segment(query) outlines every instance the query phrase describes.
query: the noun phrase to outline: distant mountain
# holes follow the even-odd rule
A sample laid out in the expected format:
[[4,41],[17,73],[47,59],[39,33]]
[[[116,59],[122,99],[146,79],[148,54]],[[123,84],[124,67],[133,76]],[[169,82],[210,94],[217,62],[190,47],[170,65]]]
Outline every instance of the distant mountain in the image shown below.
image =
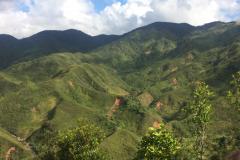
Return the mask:
[[[178,23],[161,22],[157,22],[149,25],[138,28],[132,31],[122,35],[105,35],[91,36],[78,30],[71,29],[63,31],[49,30],[43,31],[26,38],[21,39],[17,39],[9,35],[4,34],[0,35],[0,68],[6,67],[15,62],[28,57],[37,57],[42,55],[46,55],[51,53],[64,52],[86,52],[91,51],[112,42],[125,37],[131,38],[145,39],[149,37],[151,38],[158,37],[167,37],[175,40],[183,37],[196,31],[202,31],[218,26],[224,25],[224,22],[215,22],[209,23],[205,25],[196,27],[185,23],[177,24]],[[142,33],[138,36],[136,34],[140,32]]]
[[198,28],[196,27],[186,23],[180,23],[162,22],[156,22],[149,25],[138,28],[128,33],[125,34],[128,35],[138,31],[141,32],[150,32],[154,30],[159,32],[160,35],[160,33],[164,34],[163,33],[167,34],[167,33],[171,35],[178,36],[176,37],[184,36],[192,32]]
[[80,31],[71,29],[70,30],[60,31],[56,31],[52,30],[40,32],[30,37],[22,39],[17,39],[9,35],[0,35],[0,67],[5,67],[17,60],[21,59],[28,56],[34,56],[45,55],[50,53],[63,52],[84,52],[89,51],[111,42],[118,39],[121,36],[113,35],[107,35],[91,36]]
[[[195,140],[193,136],[192,126],[187,119],[183,109],[190,100],[193,87],[198,81],[205,81],[214,92],[214,96],[211,100],[213,107],[211,122],[207,128],[208,136],[206,159],[221,159],[234,148],[239,148],[240,127],[240,116],[234,107],[230,105],[226,97],[226,91],[232,87],[229,83],[233,74],[240,70],[240,26],[233,23],[214,22],[201,26],[193,26],[184,23],[180,24],[160,22],[152,24],[138,28],[125,34],[118,36],[101,35],[92,37],[80,31],[75,30],[57,31],[44,31],[20,40],[8,35],[0,35],[0,65],[6,67],[0,70],[0,144],[3,148],[3,153],[10,147],[15,144],[17,148],[20,159],[27,159],[32,156],[40,156],[47,153],[45,147],[52,147],[46,145],[57,131],[66,129],[77,125],[77,119],[86,119],[102,128],[107,136],[101,145],[101,149],[109,154],[111,159],[118,160],[129,160],[134,158],[139,140],[149,127],[164,122],[174,133],[184,147],[189,145],[189,150],[193,150],[191,143]],[[178,159],[191,159],[187,149]],[[18,142],[19,137],[24,143]],[[29,143],[31,148],[25,146]]]

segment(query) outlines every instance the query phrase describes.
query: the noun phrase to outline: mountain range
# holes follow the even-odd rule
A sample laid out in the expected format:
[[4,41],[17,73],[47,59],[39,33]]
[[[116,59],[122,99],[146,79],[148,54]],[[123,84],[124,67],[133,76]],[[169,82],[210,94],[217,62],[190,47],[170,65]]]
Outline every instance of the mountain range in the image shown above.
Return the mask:
[[120,36],[112,35],[107,35],[91,36],[80,31],[71,29],[70,30],[60,31],[43,31],[36,34],[30,37],[25,38],[21,39],[17,39],[9,35],[4,34],[0,35],[0,49],[1,47],[0,56],[0,61],[1,67],[5,67],[14,62],[25,57],[29,56],[33,56],[33,57],[41,55],[46,54],[61,52],[85,52],[89,51],[118,39]]
[[[0,34],[0,145],[3,146],[2,153],[14,144],[19,151],[15,158],[22,159],[28,159],[39,158],[44,145],[47,141],[50,134],[76,125],[79,118],[86,119],[99,126],[106,132],[107,137],[101,145],[102,150],[109,154],[111,159],[122,160],[133,159],[136,153],[138,143],[142,135],[146,133],[147,129],[157,123],[164,123],[175,132],[176,137],[183,140],[183,145],[191,140],[191,128],[187,122],[182,111],[191,98],[192,88],[197,81],[205,81],[215,93],[212,103],[214,107],[211,122],[208,129],[209,141],[209,159],[220,154],[216,146],[223,136],[229,148],[237,148],[240,141],[240,119],[239,115],[226,100],[226,93],[231,87],[229,83],[233,74],[240,70],[240,25],[234,22],[214,22],[200,26],[193,26],[183,23],[156,22],[121,35],[107,35],[91,36],[77,30],[53,31],[43,31],[27,38],[17,39],[9,35]],[[140,105],[133,106],[127,104],[133,100]],[[118,101],[124,101],[123,105]]]

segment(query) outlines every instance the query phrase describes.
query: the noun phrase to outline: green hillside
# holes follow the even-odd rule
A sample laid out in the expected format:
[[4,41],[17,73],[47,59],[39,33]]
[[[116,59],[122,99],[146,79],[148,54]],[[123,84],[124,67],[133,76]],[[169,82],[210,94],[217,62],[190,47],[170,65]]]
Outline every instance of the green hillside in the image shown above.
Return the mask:
[[[205,81],[215,93],[212,102],[214,107],[211,122],[208,128],[209,142],[208,154],[209,158],[217,154],[216,146],[223,137],[228,141],[228,152],[238,147],[240,133],[239,129],[240,123],[239,113],[226,101],[226,91],[230,89],[229,82],[233,73],[240,71],[240,26],[233,23],[223,23],[219,22],[208,25],[196,27],[185,24],[163,23],[155,23],[135,30],[124,35],[119,39],[86,53],[57,53],[46,55],[41,55],[35,58],[29,57],[18,62],[0,71],[0,128],[0,140],[0,144],[5,150],[12,145],[16,146],[22,151],[17,154],[31,159],[32,153],[24,153],[25,147],[6,133],[15,135],[31,145],[37,160],[45,144],[57,131],[76,126],[79,119],[86,119],[103,129],[107,136],[101,145],[101,149],[108,154],[110,158],[116,160],[131,159],[135,157],[138,143],[142,135],[146,133],[147,129],[157,123],[165,122],[169,128],[173,130],[177,138],[182,139],[184,144],[192,140],[191,133],[191,125],[187,123],[186,118],[182,110],[191,98],[192,88],[197,81]],[[124,103],[120,105],[116,104],[118,98],[123,99]],[[156,104],[162,103],[160,109]]]

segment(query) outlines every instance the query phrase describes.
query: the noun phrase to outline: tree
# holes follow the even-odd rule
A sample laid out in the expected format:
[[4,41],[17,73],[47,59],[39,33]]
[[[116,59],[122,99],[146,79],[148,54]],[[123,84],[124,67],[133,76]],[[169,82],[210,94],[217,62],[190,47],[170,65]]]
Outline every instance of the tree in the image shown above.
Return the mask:
[[230,83],[232,87],[232,90],[228,91],[227,96],[227,97],[232,105],[234,105],[237,110],[240,111],[240,71],[238,72],[232,76],[233,78],[233,79]]
[[[232,75],[232,79],[233,78],[230,82],[230,84],[232,88],[232,89],[227,92],[227,97],[231,105],[233,105],[236,110],[240,113],[240,71],[238,71],[238,72]],[[236,124],[235,127],[237,127],[233,130],[235,133],[235,135],[233,135],[234,139],[234,149],[239,149],[240,143],[240,135],[239,128]],[[236,117],[235,119],[234,117],[234,122],[235,120],[239,121],[240,120]]]
[[136,113],[143,113],[144,111],[144,107],[142,107],[140,102],[137,98],[133,96],[129,96],[128,98],[127,96],[127,101],[126,105],[127,109]]
[[197,83],[196,87],[193,93],[193,98],[190,102],[188,106],[187,110],[189,114],[191,122],[195,123],[194,124],[194,129],[196,137],[195,147],[197,156],[198,159],[202,160],[204,156],[205,152],[206,142],[206,129],[211,117],[212,106],[210,102],[210,98],[213,96],[213,92],[211,92],[208,86],[204,82],[200,82],[198,83]]
[[151,127],[146,135],[142,138],[137,154],[136,160],[168,160],[173,159],[177,152],[180,148],[178,141],[176,140],[171,132],[165,129],[163,124],[161,124],[159,128],[153,128]]
[[104,155],[100,152],[99,148],[99,144],[103,141],[104,137],[104,136],[103,132],[99,128],[92,124],[84,123],[83,123],[78,127],[62,132],[59,133],[56,139],[55,149],[56,159],[65,160],[101,160],[106,159]]

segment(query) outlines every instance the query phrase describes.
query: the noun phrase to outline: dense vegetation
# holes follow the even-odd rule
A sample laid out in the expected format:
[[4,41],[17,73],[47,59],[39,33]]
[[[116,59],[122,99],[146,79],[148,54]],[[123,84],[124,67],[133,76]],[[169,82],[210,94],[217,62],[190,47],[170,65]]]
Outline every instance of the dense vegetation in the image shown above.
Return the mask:
[[[0,155],[4,157],[8,149],[12,146],[16,147],[16,152],[12,154],[19,159],[54,159],[59,155],[73,159],[87,159],[83,156],[117,160],[144,159],[223,159],[232,152],[240,148],[239,86],[240,54],[240,26],[233,22],[229,23],[216,22],[197,27],[186,24],[162,23],[155,23],[135,30],[121,36],[113,37],[104,36],[105,42],[89,45],[93,42],[87,41],[87,48],[79,48],[86,46],[80,43],[82,33],[72,39],[75,43],[69,44],[65,41],[64,34],[67,40],[72,37],[67,34],[44,32],[31,37],[37,39],[32,47],[25,50],[20,50],[14,39],[8,37],[12,47],[0,40],[0,46],[4,46],[7,52],[10,48],[9,54],[0,52],[1,61],[0,80]],[[79,124],[79,119],[85,119],[89,122]],[[56,45],[47,45],[48,42],[56,42]],[[87,144],[80,144],[86,140]],[[15,56],[11,57],[10,51]],[[165,146],[158,147],[161,143]],[[149,132],[149,126],[153,128]]]

